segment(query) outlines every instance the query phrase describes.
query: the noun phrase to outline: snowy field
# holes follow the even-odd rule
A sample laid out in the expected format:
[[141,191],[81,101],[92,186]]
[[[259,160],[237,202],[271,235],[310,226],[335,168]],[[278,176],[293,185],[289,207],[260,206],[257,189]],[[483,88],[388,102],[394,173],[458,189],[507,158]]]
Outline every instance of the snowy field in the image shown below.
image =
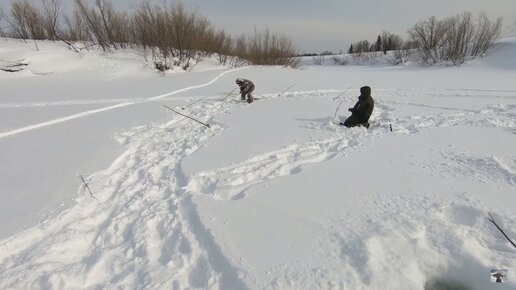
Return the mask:
[[[516,289],[516,250],[487,219],[489,211],[509,236],[516,239],[516,39],[502,39],[487,57],[458,67],[376,66],[309,65],[309,59],[297,70],[275,67],[223,68],[214,61],[204,61],[191,72],[171,72],[161,77],[136,54],[129,51],[110,54],[93,51],[76,54],[60,44],[40,42],[38,53],[31,43],[1,39],[0,44],[0,67],[3,61],[25,59],[30,65],[20,73],[0,73],[0,289],[441,289]],[[343,122],[363,85],[371,86],[376,105],[369,129],[336,127],[332,119],[341,100],[340,118]],[[224,101],[220,101],[234,89],[237,76],[255,81],[257,101],[251,105],[240,101],[236,92]],[[492,268],[509,269],[507,284],[491,284],[489,274]],[[164,104],[210,124],[210,129],[164,109]],[[182,110],[188,103],[202,99],[199,103]],[[93,194],[82,184],[81,173]]]

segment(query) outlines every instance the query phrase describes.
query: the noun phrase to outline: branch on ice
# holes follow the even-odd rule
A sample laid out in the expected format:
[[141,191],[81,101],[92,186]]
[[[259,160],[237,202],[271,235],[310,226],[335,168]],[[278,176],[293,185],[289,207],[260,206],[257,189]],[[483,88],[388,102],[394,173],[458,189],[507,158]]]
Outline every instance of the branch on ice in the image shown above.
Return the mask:
[[497,228],[511,244],[516,248],[516,244],[508,237],[502,229],[498,226],[493,217],[491,214],[492,213],[489,213],[489,217],[488,220],[494,224]]

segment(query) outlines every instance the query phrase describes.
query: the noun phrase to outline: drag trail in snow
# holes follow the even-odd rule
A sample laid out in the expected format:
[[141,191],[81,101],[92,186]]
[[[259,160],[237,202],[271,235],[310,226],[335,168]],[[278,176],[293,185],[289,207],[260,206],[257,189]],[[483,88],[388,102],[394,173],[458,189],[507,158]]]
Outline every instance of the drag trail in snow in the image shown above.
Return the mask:
[[136,100],[128,101],[110,106],[79,113],[64,117],[40,123],[31,125],[21,128],[0,133],[0,139],[18,134],[61,123],[80,118],[103,112],[109,111],[133,105],[148,102],[158,101],[168,97],[182,93],[191,90],[202,88],[210,85],[214,83],[222,77],[227,74],[235,72],[246,68],[244,67],[230,70],[222,72],[216,77],[212,80],[204,84],[191,86],[168,93],[145,99]]

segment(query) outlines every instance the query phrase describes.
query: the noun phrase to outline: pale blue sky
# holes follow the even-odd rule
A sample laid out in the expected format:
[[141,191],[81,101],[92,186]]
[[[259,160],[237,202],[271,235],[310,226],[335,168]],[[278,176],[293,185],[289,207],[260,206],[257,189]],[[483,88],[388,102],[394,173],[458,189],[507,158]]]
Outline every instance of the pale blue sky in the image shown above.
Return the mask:
[[[504,17],[504,28],[516,21],[516,0],[359,0],[223,0],[184,0],[183,3],[190,7],[194,7],[209,18],[214,25],[233,34],[246,33],[252,33],[255,27],[262,28],[269,28],[276,32],[280,32],[290,37],[303,52],[318,52],[326,49],[336,51],[340,49],[346,50],[350,43],[363,39],[374,41],[378,35],[384,30],[401,35],[405,38],[407,30],[420,20],[426,19],[432,15],[442,18],[466,11],[472,11],[475,15],[484,10],[492,20],[498,17]],[[112,0],[115,5],[125,9],[130,9],[139,0]],[[0,7],[8,7],[11,0],[0,0]],[[151,0],[155,3],[172,2],[169,0]],[[70,6],[73,0],[61,0],[64,4]]]

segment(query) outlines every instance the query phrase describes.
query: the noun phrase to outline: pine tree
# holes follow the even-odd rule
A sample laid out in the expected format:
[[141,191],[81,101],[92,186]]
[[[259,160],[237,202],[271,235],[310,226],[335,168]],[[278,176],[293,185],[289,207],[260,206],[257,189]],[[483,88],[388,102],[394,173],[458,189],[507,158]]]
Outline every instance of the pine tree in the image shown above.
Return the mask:
[[379,34],[375,45],[375,51],[381,51],[382,49],[382,40],[380,35]]
[[351,44],[349,49],[348,52],[350,54],[352,54],[354,52],[353,49],[353,45]]

